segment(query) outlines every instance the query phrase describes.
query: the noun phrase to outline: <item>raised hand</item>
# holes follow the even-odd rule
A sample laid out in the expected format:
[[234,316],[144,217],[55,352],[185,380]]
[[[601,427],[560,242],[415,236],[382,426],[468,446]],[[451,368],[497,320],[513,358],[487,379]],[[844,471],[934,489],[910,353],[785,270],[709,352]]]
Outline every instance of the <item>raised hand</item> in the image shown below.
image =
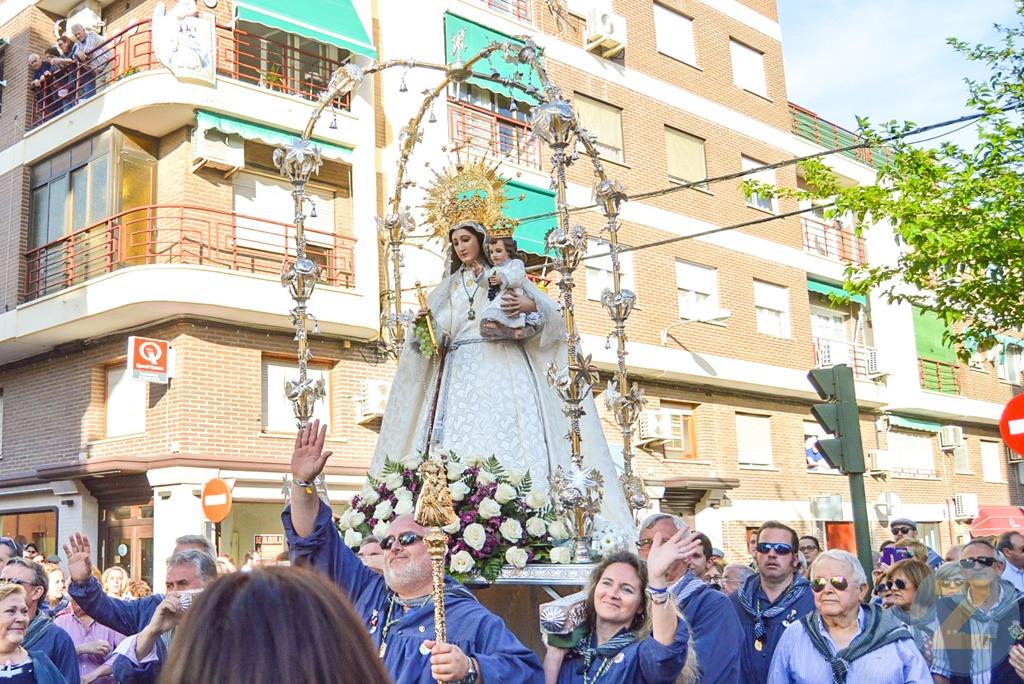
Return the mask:
[[661,588],[667,585],[667,573],[673,564],[682,560],[688,569],[691,557],[701,545],[701,541],[697,536],[697,532],[686,528],[679,530],[665,541],[659,533],[655,535],[647,561],[649,577],[649,582],[653,587]]
[[69,538],[68,543],[63,545],[63,549],[67,557],[69,574],[73,582],[87,582],[92,573],[91,549],[89,539],[84,535],[76,533]]
[[328,458],[332,455],[331,451],[323,452],[327,429],[326,424],[321,426],[319,420],[314,420],[298,432],[291,461],[291,471],[293,479],[307,482],[311,482],[323,469]]

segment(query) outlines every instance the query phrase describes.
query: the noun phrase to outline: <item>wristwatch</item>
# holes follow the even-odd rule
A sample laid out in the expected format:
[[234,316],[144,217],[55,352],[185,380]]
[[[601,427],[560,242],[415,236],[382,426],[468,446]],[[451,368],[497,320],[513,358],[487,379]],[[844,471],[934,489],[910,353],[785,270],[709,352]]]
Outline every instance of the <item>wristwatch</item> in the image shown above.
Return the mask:
[[469,669],[464,678],[458,684],[474,684],[477,682],[479,674],[477,669],[476,660],[472,657],[468,657],[469,661]]

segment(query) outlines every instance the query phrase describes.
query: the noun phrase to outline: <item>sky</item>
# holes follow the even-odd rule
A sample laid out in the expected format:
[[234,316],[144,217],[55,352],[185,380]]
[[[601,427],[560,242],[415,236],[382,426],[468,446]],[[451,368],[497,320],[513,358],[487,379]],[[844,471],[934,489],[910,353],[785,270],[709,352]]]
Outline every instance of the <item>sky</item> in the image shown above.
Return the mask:
[[[1017,24],[1012,0],[777,0],[783,36],[783,50],[789,100],[844,128],[855,130],[857,114],[877,123],[893,119],[924,125],[966,114],[964,76],[984,77],[985,70],[969,62],[945,42],[951,35],[968,42],[994,44],[998,38],[993,23]],[[972,142],[971,128],[951,138],[961,144]]]

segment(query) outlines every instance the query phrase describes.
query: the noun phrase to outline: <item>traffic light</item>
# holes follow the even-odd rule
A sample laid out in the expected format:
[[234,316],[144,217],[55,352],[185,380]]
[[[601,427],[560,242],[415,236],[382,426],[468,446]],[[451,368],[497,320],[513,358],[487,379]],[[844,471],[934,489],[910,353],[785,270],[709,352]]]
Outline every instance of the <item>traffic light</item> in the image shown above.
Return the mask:
[[827,368],[813,369],[808,374],[808,379],[818,394],[827,403],[817,403],[812,406],[812,414],[825,431],[836,436],[819,440],[816,447],[831,467],[846,473],[865,473],[865,467],[859,420],[859,411],[856,400],[853,372],[846,364],[840,364]]

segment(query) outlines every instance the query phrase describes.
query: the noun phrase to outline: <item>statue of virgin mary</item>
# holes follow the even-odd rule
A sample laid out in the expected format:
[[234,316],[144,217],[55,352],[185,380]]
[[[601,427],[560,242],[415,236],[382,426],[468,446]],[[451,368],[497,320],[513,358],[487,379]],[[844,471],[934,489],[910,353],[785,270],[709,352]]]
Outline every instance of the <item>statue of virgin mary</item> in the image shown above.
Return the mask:
[[[470,456],[497,457],[504,467],[530,471],[534,483],[546,483],[556,467],[570,465],[569,425],[560,400],[548,384],[545,373],[549,363],[564,365],[567,359],[565,324],[560,306],[531,282],[524,283],[522,296],[506,292],[501,306],[509,316],[524,313],[537,334],[525,339],[483,339],[480,333],[481,313],[487,303],[489,258],[485,243],[498,218],[476,210],[474,218],[451,222],[441,235],[447,240],[449,255],[441,281],[426,298],[438,342],[445,346],[444,361],[421,353],[415,337],[409,334],[394,378],[370,472],[380,472],[386,455],[394,461],[412,453],[452,451],[463,459]],[[631,529],[633,525],[591,394],[585,402],[586,414],[581,423],[584,463],[600,471],[605,483],[601,516],[621,529]],[[486,191],[503,199],[503,182],[499,177]],[[444,219],[446,212],[431,212],[435,221]]]

